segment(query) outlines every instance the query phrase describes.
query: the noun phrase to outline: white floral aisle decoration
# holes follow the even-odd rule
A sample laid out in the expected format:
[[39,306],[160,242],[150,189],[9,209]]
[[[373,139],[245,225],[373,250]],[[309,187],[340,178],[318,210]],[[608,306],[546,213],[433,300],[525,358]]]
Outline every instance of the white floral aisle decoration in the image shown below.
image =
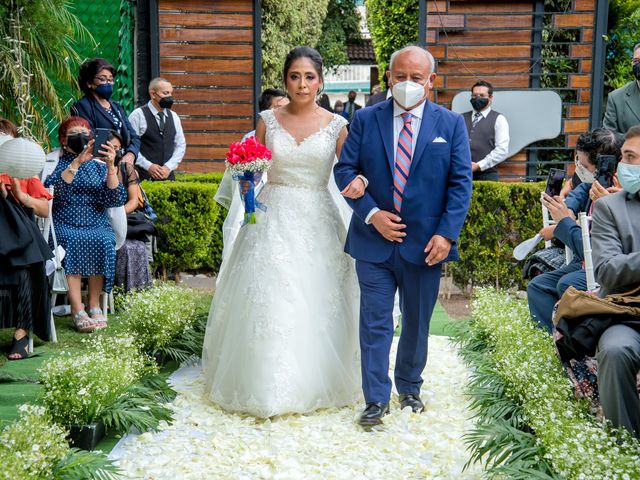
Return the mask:
[[45,479],[58,480],[76,479],[93,480],[108,480],[117,478],[117,470],[109,459],[100,453],[82,451],[70,448],[65,438],[68,432],[54,423],[44,407],[24,404],[19,407],[19,418],[0,430],[0,479]]
[[630,480],[640,478],[640,444],[625,431],[613,430],[609,425],[601,423],[588,413],[588,405],[575,399],[571,385],[556,354],[551,336],[534,325],[525,301],[512,299],[491,289],[478,289],[473,305],[473,318],[460,337],[462,348],[461,353],[474,370],[469,386],[474,411],[478,420],[475,430],[465,437],[473,452],[472,458],[485,464],[490,475],[519,479],[567,479]]
[[[224,412],[203,398],[204,380],[199,367],[182,367],[172,378],[172,385],[180,393],[173,403],[174,421],[172,425],[163,425],[159,432],[126,437],[114,450],[110,456],[124,473],[122,478],[183,480],[208,478],[337,479],[347,480],[400,478],[454,479],[458,480],[482,478],[481,470],[473,465],[463,472],[467,457],[462,439],[463,434],[473,427],[463,390],[469,373],[447,338],[431,336],[429,356],[422,393],[427,408],[422,415],[414,415],[407,409],[400,411],[396,399],[392,404],[392,413],[384,419],[384,426],[369,433],[362,431],[354,422],[363,405],[340,409],[327,409],[312,414],[283,416],[266,421]],[[391,359],[395,359],[395,341]]]

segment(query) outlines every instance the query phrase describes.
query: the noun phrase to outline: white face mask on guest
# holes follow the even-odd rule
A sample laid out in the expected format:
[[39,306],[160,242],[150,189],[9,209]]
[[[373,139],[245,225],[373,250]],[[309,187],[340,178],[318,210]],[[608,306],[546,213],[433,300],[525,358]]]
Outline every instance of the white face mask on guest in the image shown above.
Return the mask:
[[592,184],[595,180],[595,173],[590,171],[580,163],[577,159],[575,162],[576,167],[575,172],[576,174],[583,183]]
[[426,93],[424,87],[426,84],[421,84],[410,81],[404,81],[393,85],[392,90],[393,97],[398,105],[406,110],[410,110],[422,101],[426,97]]

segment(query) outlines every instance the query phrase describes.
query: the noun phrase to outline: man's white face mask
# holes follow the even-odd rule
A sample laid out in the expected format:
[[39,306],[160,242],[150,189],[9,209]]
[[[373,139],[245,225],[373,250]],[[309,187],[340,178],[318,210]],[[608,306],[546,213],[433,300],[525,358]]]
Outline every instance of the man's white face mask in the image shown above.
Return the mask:
[[392,90],[393,97],[396,102],[400,106],[406,110],[410,110],[422,101],[426,97],[426,93],[424,87],[428,81],[428,79],[425,84],[421,84],[410,81],[404,81],[393,85]]

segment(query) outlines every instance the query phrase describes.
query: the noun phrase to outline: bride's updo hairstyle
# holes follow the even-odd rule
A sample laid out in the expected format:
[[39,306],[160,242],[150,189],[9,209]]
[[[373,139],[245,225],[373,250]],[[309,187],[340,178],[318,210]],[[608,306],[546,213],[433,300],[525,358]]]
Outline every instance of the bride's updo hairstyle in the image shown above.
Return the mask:
[[306,46],[297,46],[290,51],[285,59],[283,71],[283,78],[284,84],[286,87],[288,73],[293,62],[301,58],[306,58],[310,61],[324,86],[323,71],[323,61],[319,52],[313,48]]

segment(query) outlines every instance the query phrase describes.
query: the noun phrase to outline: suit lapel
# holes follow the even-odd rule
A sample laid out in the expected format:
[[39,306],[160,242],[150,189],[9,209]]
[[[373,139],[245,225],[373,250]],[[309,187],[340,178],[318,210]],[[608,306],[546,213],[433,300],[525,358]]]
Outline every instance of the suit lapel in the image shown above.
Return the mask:
[[640,90],[635,80],[627,89],[625,99],[628,106],[639,121],[640,119]]
[[431,138],[433,131],[440,117],[439,112],[434,107],[432,103],[427,100],[425,105],[419,133],[417,139],[417,143],[414,149],[410,172],[414,169],[422,157],[425,149],[428,144],[428,139]]
[[394,143],[393,107],[393,101],[389,101],[384,107],[379,109],[376,113],[376,117],[385,148],[385,150],[391,171],[393,172],[394,166],[394,155],[393,151]]
[[[95,99],[91,99],[91,101],[95,102],[94,106],[94,110],[98,112],[98,114],[99,114],[108,120],[113,127],[113,128],[117,130],[117,126],[115,125],[113,117],[106,112],[99,104]],[[114,113],[117,114],[117,110],[116,112],[115,107],[109,100],[110,106],[111,108]]]

